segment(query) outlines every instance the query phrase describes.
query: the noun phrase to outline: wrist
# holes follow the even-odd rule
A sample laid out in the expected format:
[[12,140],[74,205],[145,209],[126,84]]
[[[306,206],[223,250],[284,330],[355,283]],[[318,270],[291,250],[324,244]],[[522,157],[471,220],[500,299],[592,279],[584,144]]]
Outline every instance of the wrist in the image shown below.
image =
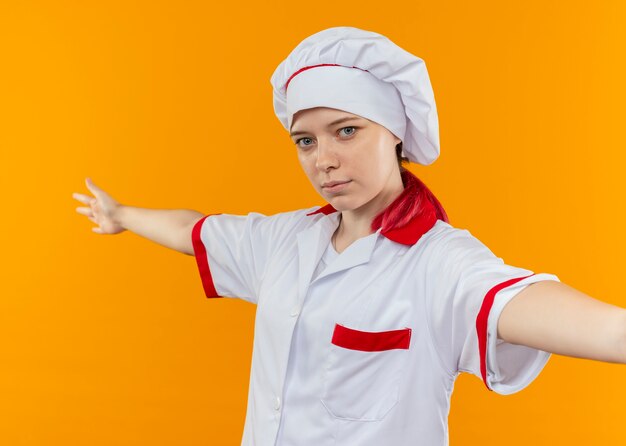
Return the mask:
[[126,212],[127,208],[127,206],[121,204],[117,204],[114,208],[112,213],[111,215],[111,219],[114,223],[115,224],[125,229],[126,229],[125,225],[124,224],[124,216]]

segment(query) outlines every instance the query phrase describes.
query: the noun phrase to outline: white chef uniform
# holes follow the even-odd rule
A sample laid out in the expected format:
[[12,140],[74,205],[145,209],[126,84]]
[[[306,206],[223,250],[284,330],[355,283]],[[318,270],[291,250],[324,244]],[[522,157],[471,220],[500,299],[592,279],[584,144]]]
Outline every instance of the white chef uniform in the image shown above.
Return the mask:
[[530,384],[545,366],[550,353],[504,342],[497,338],[497,320],[504,306],[527,285],[542,280],[560,280],[555,276],[505,264],[467,230],[456,228],[427,212],[401,228],[384,233],[381,229],[352,243],[340,254],[334,252],[329,240],[339,223],[339,213],[329,204],[267,216],[256,212],[245,215],[209,214],[196,223],[192,232],[193,246],[206,297],[237,297],[257,305],[253,351],[246,418],[242,446],[381,446],[442,446],[448,444],[447,420],[454,380],[461,371],[481,377],[487,388],[501,394],[515,393]]

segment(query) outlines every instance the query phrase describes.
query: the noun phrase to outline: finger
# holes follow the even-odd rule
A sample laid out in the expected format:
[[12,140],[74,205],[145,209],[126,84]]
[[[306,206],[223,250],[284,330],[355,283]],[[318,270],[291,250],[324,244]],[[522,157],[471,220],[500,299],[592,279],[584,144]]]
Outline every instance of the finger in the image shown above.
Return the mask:
[[100,224],[99,223],[93,216],[87,216],[87,218],[91,221],[96,224]]
[[99,197],[102,191],[99,187],[95,185],[89,177],[87,177],[86,180],[86,184],[88,189],[97,197]]
[[88,204],[93,197],[88,196],[88,195],[78,193],[74,193],[73,192],[72,197],[85,204]]
[[93,213],[91,208],[89,207],[77,207],[76,210],[77,213],[88,216],[89,217],[93,217]]
[[102,234],[102,232],[100,228],[98,227],[94,227],[93,226],[92,231],[97,233]]

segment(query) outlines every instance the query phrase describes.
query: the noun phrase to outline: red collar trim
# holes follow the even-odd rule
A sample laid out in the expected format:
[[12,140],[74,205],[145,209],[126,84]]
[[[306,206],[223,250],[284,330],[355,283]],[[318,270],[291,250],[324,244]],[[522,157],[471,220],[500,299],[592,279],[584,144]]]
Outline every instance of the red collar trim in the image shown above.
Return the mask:
[[[385,231],[380,232],[387,238],[401,244],[410,245],[414,245],[420,239],[422,235],[429,231],[437,221],[436,212],[434,206],[427,199],[427,203],[422,214],[412,219],[409,223],[404,226],[395,228]],[[320,213],[327,215],[338,211],[328,202],[317,210],[305,215],[310,216]]]
[[322,213],[326,215],[336,212],[336,209],[329,203],[328,203],[317,210],[307,214],[305,215],[309,216],[314,215],[320,213]]

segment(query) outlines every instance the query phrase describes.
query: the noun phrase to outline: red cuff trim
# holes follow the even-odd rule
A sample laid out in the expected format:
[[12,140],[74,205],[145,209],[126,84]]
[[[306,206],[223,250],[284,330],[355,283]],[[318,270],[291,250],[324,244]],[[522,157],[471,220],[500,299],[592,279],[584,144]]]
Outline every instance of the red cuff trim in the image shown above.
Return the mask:
[[206,218],[212,215],[221,215],[219,214],[208,214],[196,222],[192,230],[192,243],[196,260],[201,278],[205,294],[207,298],[212,298],[223,297],[218,294],[215,288],[208,261],[208,259],[205,245],[202,241],[200,236],[202,224]]
[[336,324],[332,338],[332,344],[349,349],[364,351],[381,351],[395,349],[408,349],[410,344],[411,328],[379,332],[372,332],[360,331]]
[[528,277],[535,275],[535,273],[525,276],[511,279],[496,285],[489,290],[485,296],[476,320],[476,328],[477,332],[480,357],[480,368],[482,379],[488,390],[492,391],[487,382],[487,360],[486,356],[487,350],[487,334],[488,326],[487,326],[489,314],[494,302],[495,296],[500,290],[516,283]]

